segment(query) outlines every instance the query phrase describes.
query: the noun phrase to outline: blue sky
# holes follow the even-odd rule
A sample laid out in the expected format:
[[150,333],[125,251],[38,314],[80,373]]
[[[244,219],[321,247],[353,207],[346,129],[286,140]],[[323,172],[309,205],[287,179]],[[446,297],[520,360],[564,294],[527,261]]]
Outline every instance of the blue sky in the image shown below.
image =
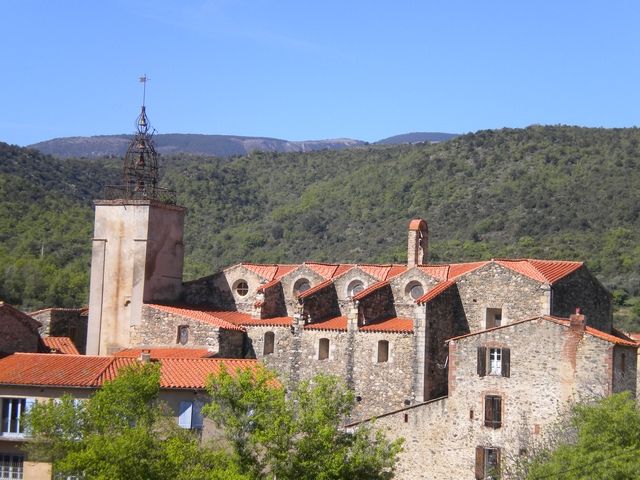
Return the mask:
[[272,1],[55,0],[5,0],[0,10],[0,49],[4,66],[0,75],[0,140],[22,146],[55,137],[132,133],[143,91],[137,77],[148,74],[147,103],[150,120],[159,133],[194,133],[266,136],[297,140],[347,137],[370,141],[410,131],[468,132],[486,128],[523,127],[534,123],[613,127],[626,127],[640,124],[640,1],[518,1],[510,0],[426,1]]

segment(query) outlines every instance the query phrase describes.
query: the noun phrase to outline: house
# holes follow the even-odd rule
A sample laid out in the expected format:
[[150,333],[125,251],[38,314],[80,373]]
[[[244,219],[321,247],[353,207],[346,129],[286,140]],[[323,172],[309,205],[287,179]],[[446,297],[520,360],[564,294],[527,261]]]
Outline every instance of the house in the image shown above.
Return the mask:
[[0,301],[0,356],[16,352],[38,352],[41,347],[41,341],[39,331],[41,324],[28,315],[9,305],[4,302]]
[[40,333],[42,337],[69,337],[80,353],[85,353],[88,315],[88,308],[48,308],[28,313],[30,316],[41,323]]
[[448,395],[379,416],[375,421],[376,427],[384,429],[391,438],[402,437],[406,440],[399,467],[398,478],[439,478],[474,479],[490,478],[509,471],[519,457],[535,449],[545,435],[554,435],[554,425],[574,401],[586,401],[624,390],[636,392],[636,363],[638,344],[629,338],[622,338],[587,326],[584,315],[574,314],[568,319],[545,315],[522,320],[449,339]]
[[51,480],[51,469],[49,464],[28,461],[23,444],[30,439],[24,428],[23,416],[35,403],[60,398],[67,393],[75,399],[87,399],[107,381],[113,379],[122,367],[141,361],[156,361],[161,364],[160,399],[175,413],[176,421],[182,427],[198,430],[204,439],[212,434],[214,428],[200,416],[200,409],[207,400],[206,387],[207,378],[224,367],[229,371],[248,368],[259,368],[256,360],[232,359],[217,359],[198,356],[202,353],[181,348],[179,352],[167,350],[143,353],[141,357],[135,358],[126,354],[115,357],[104,356],[58,355],[30,353],[16,353],[0,360],[0,401],[1,405],[0,462],[0,478],[39,480]]

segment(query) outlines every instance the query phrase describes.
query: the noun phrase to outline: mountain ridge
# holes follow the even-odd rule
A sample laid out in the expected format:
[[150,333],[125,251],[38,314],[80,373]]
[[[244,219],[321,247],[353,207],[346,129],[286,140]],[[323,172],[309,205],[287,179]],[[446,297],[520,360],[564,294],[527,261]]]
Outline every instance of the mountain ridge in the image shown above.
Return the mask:
[[[178,153],[192,155],[206,155],[226,157],[249,154],[255,151],[276,152],[303,152],[323,150],[340,150],[368,145],[365,141],[348,138],[294,141],[269,137],[258,137],[235,135],[192,134],[168,133],[154,135],[157,151],[162,155]],[[62,137],[31,144],[26,148],[32,148],[59,158],[94,158],[106,156],[123,156],[132,136],[124,134],[109,135]],[[388,145],[406,143],[414,143],[418,141],[442,141],[455,137],[455,134],[446,134],[433,132],[415,132],[386,138],[374,143]]]

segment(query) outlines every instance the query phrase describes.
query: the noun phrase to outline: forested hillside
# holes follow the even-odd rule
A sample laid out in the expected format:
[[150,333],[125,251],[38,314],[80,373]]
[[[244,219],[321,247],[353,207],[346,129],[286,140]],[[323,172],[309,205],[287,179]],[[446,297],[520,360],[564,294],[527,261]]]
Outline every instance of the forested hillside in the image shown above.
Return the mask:
[[[508,129],[464,135],[444,143],[431,145],[373,146],[349,150],[283,154],[259,153],[228,159],[197,157],[161,157],[164,167],[163,186],[177,190],[179,202],[190,210],[186,220],[186,277],[193,278],[240,261],[273,262],[283,261],[404,262],[406,253],[406,228],[409,219],[418,215],[428,219],[430,230],[430,258],[434,263],[506,256],[582,259],[614,293],[619,306],[618,321],[628,327],[639,318],[640,308],[633,298],[640,294],[640,144],[640,129],[596,129],[536,126],[525,129]],[[0,298],[25,307],[79,304],[85,302],[91,231],[91,198],[99,195],[101,185],[117,182],[120,167],[116,160],[55,160],[32,151],[5,146],[0,151],[0,185],[2,189],[0,253],[3,271]]]

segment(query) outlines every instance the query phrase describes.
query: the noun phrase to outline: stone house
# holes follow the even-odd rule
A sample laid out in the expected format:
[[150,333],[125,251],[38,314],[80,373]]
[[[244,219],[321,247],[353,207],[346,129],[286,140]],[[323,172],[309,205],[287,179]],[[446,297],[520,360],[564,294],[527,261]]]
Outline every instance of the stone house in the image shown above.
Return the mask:
[[625,390],[636,392],[636,373],[637,343],[630,339],[608,334],[586,325],[585,316],[576,314],[567,319],[551,316],[540,316],[449,339],[448,395],[444,397],[379,416],[375,421],[376,427],[385,429],[390,437],[404,437],[406,441],[397,477],[433,479],[439,478],[474,479],[495,478],[499,473],[507,474],[517,458],[533,449],[545,435],[554,433],[554,424],[573,402],[589,400]]
[[69,337],[80,353],[84,354],[87,338],[88,308],[48,308],[29,313],[30,316],[41,323],[40,333],[43,338],[50,337]]
[[161,388],[159,398],[175,415],[176,421],[181,427],[197,430],[205,439],[214,433],[214,426],[200,415],[200,409],[207,400],[205,387],[208,375],[219,372],[222,365],[230,371],[242,368],[257,368],[256,360],[232,360],[208,358],[202,355],[208,354],[207,350],[173,349],[161,349],[142,352],[142,357],[133,357],[134,351],[122,352],[118,357],[102,356],[62,355],[18,353],[0,359],[0,426],[0,478],[39,480],[52,480],[51,464],[29,460],[24,447],[30,438],[24,428],[22,414],[30,409],[34,403],[56,399],[68,394],[79,400],[88,398],[108,380],[114,379],[120,368],[138,361],[158,361],[161,365]]
[[28,315],[22,312],[8,304],[0,301],[0,355],[4,355],[16,352],[38,352],[42,347],[39,331],[41,324]]

